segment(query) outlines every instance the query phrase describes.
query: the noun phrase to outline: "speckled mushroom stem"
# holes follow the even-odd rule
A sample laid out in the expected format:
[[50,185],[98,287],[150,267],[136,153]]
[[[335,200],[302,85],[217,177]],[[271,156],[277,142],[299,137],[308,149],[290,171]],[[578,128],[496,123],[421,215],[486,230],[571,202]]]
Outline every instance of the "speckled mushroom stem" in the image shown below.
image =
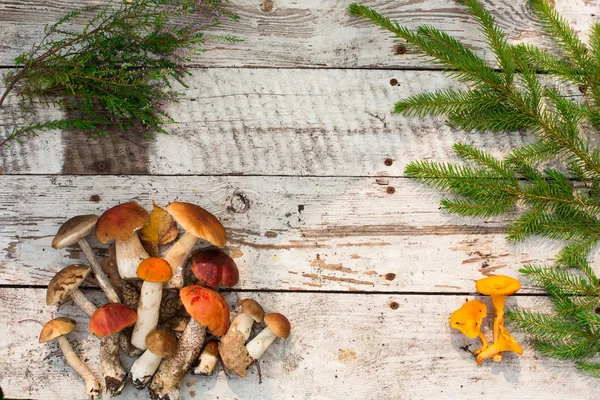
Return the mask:
[[121,363],[119,356],[119,345],[121,332],[117,332],[102,337],[100,347],[100,361],[102,372],[105,382],[106,389],[109,396],[115,396],[121,393],[124,386],[126,373]]
[[96,306],[89,300],[85,296],[78,288],[74,288],[76,289],[72,289],[69,295],[73,302],[90,318],[96,310]]
[[180,339],[176,353],[172,356],[163,360],[150,385],[150,395],[152,399],[159,400],[177,400],[179,396],[181,382],[199,355],[206,336],[206,329],[200,325],[195,320],[190,319]]
[[119,273],[122,279],[138,279],[136,272],[141,261],[149,257],[147,253],[140,242],[138,234],[134,232],[127,241],[116,241],[115,246],[117,265]]
[[81,378],[84,381],[86,394],[93,400],[98,399],[102,389],[99,381],[87,365],[77,356],[69,342],[65,337],[62,336],[57,338],[60,347],[68,364]]
[[119,303],[121,301],[117,293],[114,288],[110,282],[108,277],[102,268],[99,260],[97,256],[85,238],[83,238],[78,241],[78,244],[88,260],[99,286],[103,290],[110,302],[114,302]]
[[165,287],[171,289],[181,289],[183,286],[183,270],[195,246],[198,241],[197,237],[187,232],[185,232],[180,238],[168,251],[164,258],[171,266],[173,271],[173,275],[170,281],[165,284]]

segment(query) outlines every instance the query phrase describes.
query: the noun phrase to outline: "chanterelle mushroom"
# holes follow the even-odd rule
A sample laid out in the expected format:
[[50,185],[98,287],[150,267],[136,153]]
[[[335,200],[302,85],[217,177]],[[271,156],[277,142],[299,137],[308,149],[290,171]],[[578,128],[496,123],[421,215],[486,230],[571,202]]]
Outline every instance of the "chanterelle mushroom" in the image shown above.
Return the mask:
[[229,309],[225,300],[219,293],[207,288],[196,286],[187,286],[180,291],[180,296],[183,304],[191,319],[184,330],[179,342],[176,353],[162,362],[150,385],[150,394],[152,399],[173,400],[178,398],[181,381],[198,356],[204,342],[207,330],[216,336],[222,336],[227,331],[229,324]]
[[461,331],[466,336],[471,339],[477,337],[481,339],[482,343],[482,347],[472,353],[476,355],[488,347],[487,339],[481,330],[481,325],[482,321],[487,315],[487,308],[485,304],[477,300],[472,300],[465,303],[450,316],[450,326]]
[[[504,323],[504,309],[506,297],[515,293],[520,289],[520,282],[517,280],[511,277],[499,275],[500,276],[492,276],[481,279],[476,282],[476,290],[482,294],[490,296],[495,310],[493,325],[493,339],[496,343],[500,334],[500,328]],[[502,353],[498,353],[493,356],[493,361],[498,362],[502,361]]]
[[183,287],[183,268],[194,247],[199,239],[203,239],[211,244],[221,248],[225,246],[226,238],[226,233],[224,228],[217,218],[209,212],[202,208],[194,204],[176,201],[167,205],[166,209],[173,219],[186,231],[168,251],[165,258],[173,268],[173,277],[166,287],[179,289]]
[[162,298],[162,289],[163,283],[169,281],[172,275],[172,270],[168,262],[160,258],[151,257],[142,261],[137,270],[137,276],[144,281],[142,287],[137,310],[138,318],[135,325],[131,339],[131,343],[138,348],[142,350],[146,350],[146,337],[151,331],[155,329],[158,323],[160,306]]
[[134,386],[138,389],[143,389],[149,381],[156,371],[160,363],[163,358],[171,357],[175,352],[177,348],[177,341],[173,332],[166,330],[158,329],[150,332],[145,339],[147,349],[133,364],[130,371],[131,379]]
[[519,355],[523,354],[523,349],[516,340],[506,329],[503,325],[499,325],[499,335],[495,342],[490,346],[485,349],[477,356],[476,360],[478,365],[481,365],[484,360],[491,357],[495,355],[501,354],[506,351],[510,351],[514,352]]
[[94,227],[98,219],[97,215],[80,215],[72,218],[65,222],[59,229],[52,242],[52,247],[56,249],[60,249],[77,243],[86,256],[89,261],[95,277],[100,287],[105,293],[111,302],[120,302],[119,296],[110,282],[108,277],[102,268],[99,260],[95,253],[89,244],[86,238]]
[[88,266],[83,264],[75,264],[64,268],[53,277],[49,283],[46,295],[46,301],[48,306],[56,305],[69,297],[73,300],[73,302],[89,316],[91,317],[96,310],[96,306],[86,298],[84,294],[79,289],[79,287],[90,273],[92,269]]
[[204,347],[200,355],[199,359],[199,363],[197,367],[193,370],[193,374],[200,375],[209,376],[213,374],[219,357],[218,344],[217,340],[210,340]]
[[126,305],[119,303],[108,303],[98,308],[91,318],[89,328],[90,332],[101,338],[100,357],[100,361],[107,391],[112,395],[118,395],[122,390],[124,386],[126,373],[120,361],[119,354],[119,348],[120,332],[127,327],[132,326],[135,322],[137,318],[136,312]]
[[100,383],[88,366],[76,355],[65,336],[75,328],[76,324],[74,320],[68,318],[60,317],[50,321],[44,325],[39,338],[40,343],[57,340],[67,362],[83,380],[85,385],[85,393],[92,399],[97,399],[101,391]]
[[116,256],[117,266],[121,278],[126,279],[137,279],[136,270],[141,261],[149,256],[143,247],[136,232],[140,229],[150,220],[150,216],[148,212],[136,202],[129,202],[112,207],[103,213],[99,218],[96,225],[96,237],[103,243],[107,243],[115,239]]

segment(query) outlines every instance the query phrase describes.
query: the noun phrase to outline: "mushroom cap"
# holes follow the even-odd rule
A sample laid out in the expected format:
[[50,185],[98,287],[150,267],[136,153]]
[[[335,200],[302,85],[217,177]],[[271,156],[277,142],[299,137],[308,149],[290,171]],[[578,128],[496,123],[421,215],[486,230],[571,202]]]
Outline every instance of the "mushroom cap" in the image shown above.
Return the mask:
[[487,308],[485,304],[477,300],[472,300],[465,303],[450,316],[450,326],[459,330],[466,336],[469,338],[474,338],[478,336],[480,332],[482,320],[487,316]]
[[119,332],[135,323],[137,319],[137,313],[127,305],[120,303],[107,303],[105,305],[98,307],[90,319],[89,326],[89,331],[99,337],[114,333]]
[[277,313],[271,313],[264,316],[264,321],[266,325],[271,331],[274,335],[280,338],[285,339],[289,337],[291,327],[288,319],[284,315]]
[[222,336],[227,332],[229,325],[229,308],[223,296],[217,292],[210,289],[195,285],[185,287],[180,290],[180,297],[185,308],[188,313],[197,323],[204,327],[211,333],[216,336]]
[[56,305],[69,296],[71,291],[79,287],[91,272],[91,267],[84,264],[74,264],[64,268],[53,277],[49,283],[46,295],[46,301],[47,305]]
[[107,243],[113,240],[121,241],[125,241],[129,239],[133,233],[140,229],[151,220],[148,212],[136,202],[128,202],[113,207],[105,211],[99,218],[96,225],[96,235],[99,241],[103,243]]
[[518,280],[508,276],[499,275],[484,278],[477,281],[476,286],[477,291],[485,295],[496,296],[507,296],[515,293],[521,288],[520,283]]
[[189,203],[175,201],[166,206],[166,210],[185,231],[199,238],[201,238],[220,248],[225,247],[226,237],[225,229],[218,219],[212,214],[206,210],[196,205]]
[[239,280],[239,272],[236,264],[233,259],[222,251],[217,249],[200,250],[192,257],[192,271],[201,284],[211,287],[217,287],[221,285],[229,287],[235,286]]
[[143,260],[139,265],[136,272],[138,277],[145,281],[162,283],[170,280],[172,276],[172,269],[169,263],[165,260],[161,258],[155,257],[150,257]]
[[79,215],[81,216],[76,216],[66,221],[59,229],[52,242],[52,247],[56,249],[60,249],[74,244],[89,234],[94,227],[99,217],[95,215]]
[[264,319],[265,313],[263,307],[259,303],[252,299],[244,299],[240,301],[240,305],[244,313],[250,317],[256,322],[260,323]]
[[211,355],[215,357],[219,357],[218,342],[215,340],[209,340],[202,351],[202,353],[205,353]]
[[175,336],[171,331],[162,329],[156,329],[147,334],[145,340],[146,348],[156,355],[164,358],[172,356],[176,352],[177,348],[177,340]]
[[76,322],[72,319],[64,317],[58,317],[46,323],[43,327],[39,337],[39,343],[42,343],[54,340],[61,336],[65,335],[72,331],[76,327]]

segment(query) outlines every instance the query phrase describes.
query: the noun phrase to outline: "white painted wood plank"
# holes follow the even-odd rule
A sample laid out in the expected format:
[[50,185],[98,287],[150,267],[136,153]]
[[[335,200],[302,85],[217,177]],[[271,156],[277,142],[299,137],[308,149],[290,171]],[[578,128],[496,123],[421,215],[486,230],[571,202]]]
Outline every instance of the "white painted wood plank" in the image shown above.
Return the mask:
[[[600,394],[597,382],[578,373],[570,363],[547,359],[534,352],[529,341],[515,331],[515,336],[526,347],[523,357],[506,354],[501,365],[488,362],[478,368],[472,356],[461,347],[477,348],[477,341],[467,339],[457,331],[451,331],[447,323],[450,313],[465,301],[465,296],[426,296],[344,295],[297,293],[244,293],[240,296],[257,299],[269,311],[278,311],[287,315],[292,325],[292,332],[288,341],[275,343],[261,361],[262,382],[259,386],[255,368],[246,379],[235,377],[227,379],[221,369],[212,377],[186,377],[181,390],[182,399],[237,399],[241,400],[312,399],[429,399],[433,398],[488,399],[597,399]],[[44,291],[40,289],[0,290],[1,320],[7,322],[0,325],[0,358],[0,384],[8,398],[82,399],[83,386],[57,353],[58,346],[37,343],[40,327],[37,323],[23,320],[32,319],[44,322],[57,315],[74,317],[78,324],[77,330],[69,335],[76,352],[84,356],[98,374],[98,339],[88,334],[86,317],[69,304],[55,314],[53,309],[44,305]],[[508,305],[544,310],[548,303],[543,297],[510,297]],[[145,399],[147,394],[128,387],[120,399]],[[236,294],[229,294],[229,302],[237,302]],[[481,298],[490,306],[489,298]]]
[[[560,245],[551,241],[534,240],[515,246],[506,242],[502,234],[505,223],[503,219],[470,219],[453,216],[439,210],[439,194],[408,179],[353,178],[201,177],[96,176],[92,177],[2,176],[0,180],[0,284],[45,285],[56,272],[67,264],[82,261],[83,255],[76,249],[53,250],[49,245],[60,224],[75,215],[101,212],[118,203],[135,199],[149,209],[153,200],[163,205],[175,199],[197,203],[215,214],[229,231],[228,245],[241,270],[240,287],[246,289],[272,289],[425,292],[474,292],[474,281],[489,273],[500,273],[517,276],[520,266],[530,262],[549,263]],[[395,188],[394,194],[388,194],[388,188]]]
[[[242,44],[215,43],[210,45],[208,52],[193,60],[194,64],[206,66],[328,67],[354,68],[361,67],[400,67],[431,66],[412,52],[396,55],[394,40],[368,23],[349,17],[346,10],[350,0],[337,1],[315,0],[232,0],[229,8],[242,17],[239,23],[226,22],[216,33],[233,34],[245,40]],[[55,21],[67,11],[89,3],[84,0],[58,0],[50,2],[35,0],[5,0],[0,5],[0,65],[13,65],[15,56],[30,49],[32,44],[41,39],[44,25]],[[462,40],[489,60],[493,60],[493,55],[485,48],[477,27],[462,5],[455,1],[435,0],[397,1],[383,0],[368,0],[364,2],[412,29],[421,24],[433,24]],[[549,40],[541,35],[540,28],[535,22],[525,0],[483,0],[484,4],[494,15],[511,40],[525,40],[544,46],[549,44]],[[557,7],[576,29],[585,32],[600,10],[600,2],[596,0],[556,0]]]
[[[394,102],[413,94],[454,87],[455,83],[440,72],[416,71],[225,69],[197,69],[189,81],[189,87],[180,103],[171,105],[168,110],[179,124],[168,127],[169,135],[159,135],[156,141],[146,140],[133,132],[124,137],[106,138],[94,141],[66,133],[50,132],[0,150],[0,166],[6,174],[32,173],[41,174],[209,174],[347,176],[402,175],[406,163],[415,159],[456,160],[450,146],[459,140],[480,146],[493,153],[502,153],[532,140],[528,135],[515,133],[510,135],[481,134],[473,135],[448,128],[442,118],[410,118],[391,114]],[[13,99],[12,106],[0,110],[0,137],[6,136],[18,122],[18,111]],[[60,118],[60,112],[40,110],[39,119]],[[399,83],[396,87],[389,84],[395,78]],[[385,165],[388,158],[392,160],[392,165]]]

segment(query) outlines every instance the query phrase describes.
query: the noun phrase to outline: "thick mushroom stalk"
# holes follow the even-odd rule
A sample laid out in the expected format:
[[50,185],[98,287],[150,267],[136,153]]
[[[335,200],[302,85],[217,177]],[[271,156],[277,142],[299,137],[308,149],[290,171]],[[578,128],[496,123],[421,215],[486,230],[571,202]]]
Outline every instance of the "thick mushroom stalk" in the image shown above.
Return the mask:
[[53,340],[57,341],[68,365],[79,375],[84,382],[86,395],[93,400],[98,398],[102,389],[100,383],[87,365],[77,356],[69,342],[64,336],[74,329],[76,324],[74,320],[67,318],[60,317],[50,321],[44,326],[40,335],[39,342],[42,343]]
[[461,331],[466,337],[471,338],[480,337],[483,346],[479,349],[473,352],[474,356],[487,348],[488,344],[487,339],[481,330],[481,325],[482,321],[487,315],[487,306],[478,300],[473,300],[465,303],[450,316],[450,326]]
[[120,360],[120,340],[121,332],[104,335],[100,340],[100,364],[105,383],[105,386],[109,396],[115,396],[121,393],[124,387],[125,383],[126,372]]
[[166,206],[167,211],[179,225],[183,228],[185,232],[175,244],[170,248],[165,257],[173,269],[173,276],[166,286],[168,288],[182,288],[184,283],[183,278],[183,269],[194,247],[199,239],[203,239],[211,244],[221,248],[225,247],[226,237],[225,229],[215,216],[199,206],[190,203],[180,202],[173,202]]
[[264,329],[249,342],[246,346],[249,356],[254,360],[259,359],[273,342],[277,338],[287,339],[290,332],[290,324],[286,317],[277,313],[272,313],[265,316],[264,320],[267,327]]
[[130,202],[115,206],[104,212],[99,218],[96,225],[96,237],[103,243],[107,243],[115,239],[115,248],[117,267],[120,275],[122,279],[137,279],[136,271],[138,266],[142,260],[149,257],[142,245],[136,232],[150,221],[150,215],[145,209],[135,202]]
[[213,374],[217,364],[219,356],[218,347],[218,342],[214,340],[210,340],[205,346],[201,354],[200,353],[199,364],[193,369],[193,374],[198,375],[209,376]]
[[160,306],[162,298],[162,291],[163,283],[169,281],[172,275],[172,271],[170,265],[164,259],[151,257],[144,260],[140,263],[136,273],[138,277],[144,280],[142,287],[137,310],[138,318],[135,325],[132,336],[131,341],[134,346],[142,350],[146,350],[146,336],[157,327],[159,318]]
[[186,310],[190,314],[191,319],[184,330],[175,354],[162,362],[150,385],[150,394],[152,399],[171,400],[178,399],[181,381],[199,355],[205,338],[207,328],[214,336],[223,336],[229,327],[229,308],[223,297],[218,292],[199,286],[187,286],[180,291],[180,297]]
[[476,359],[478,365],[482,364],[484,360],[499,354],[506,351],[510,351],[514,352],[519,355],[523,354],[523,349],[516,340],[506,329],[502,324],[499,328],[500,333],[498,339],[490,346],[480,352]]
[[89,244],[86,238],[96,224],[98,217],[95,215],[80,215],[72,218],[65,222],[59,229],[52,243],[52,247],[56,249],[60,249],[77,243],[90,263],[91,267],[98,284],[111,302],[120,302],[119,297],[106,274],[102,268],[99,260],[95,253]]
[[68,297],[86,314],[91,317],[97,307],[90,301],[86,297],[79,289],[80,286],[91,272],[91,268],[83,264],[75,264],[64,268],[55,275],[49,283],[46,295],[46,302],[48,306],[57,305]]
[[157,370],[163,358],[171,357],[175,352],[177,348],[177,340],[172,332],[165,330],[154,330],[148,334],[145,340],[147,349],[135,362],[132,366],[130,372],[132,383],[138,389],[143,389]]

